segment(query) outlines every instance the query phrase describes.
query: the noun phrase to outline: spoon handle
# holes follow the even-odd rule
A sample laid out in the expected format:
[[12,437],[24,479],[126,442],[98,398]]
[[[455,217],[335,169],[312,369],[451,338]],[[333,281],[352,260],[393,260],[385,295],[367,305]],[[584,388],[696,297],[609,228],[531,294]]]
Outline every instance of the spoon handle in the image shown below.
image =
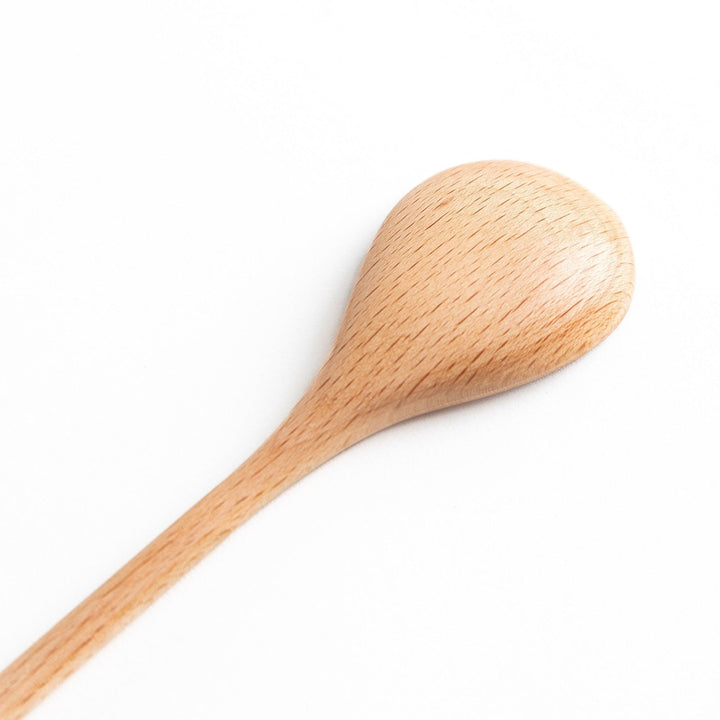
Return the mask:
[[103,646],[251,515],[292,484],[335,453],[328,444],[307,439],[307,414],[296,409],[286,422],[242,465],[191,508],[66,616],[0,674],[0,720],[16,720],[22,717],[56,686]]

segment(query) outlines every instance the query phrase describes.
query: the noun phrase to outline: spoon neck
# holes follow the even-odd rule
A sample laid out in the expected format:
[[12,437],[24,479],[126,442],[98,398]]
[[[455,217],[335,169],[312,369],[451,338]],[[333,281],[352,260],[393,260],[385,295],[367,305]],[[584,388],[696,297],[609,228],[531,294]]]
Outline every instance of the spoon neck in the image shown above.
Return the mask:
[[238,470],[265,468],[288,477],[287,484],[299,479],[320,465],[373,432],[369,422],[348,399],[329,389],[330,385],[320,374],[278,428]]

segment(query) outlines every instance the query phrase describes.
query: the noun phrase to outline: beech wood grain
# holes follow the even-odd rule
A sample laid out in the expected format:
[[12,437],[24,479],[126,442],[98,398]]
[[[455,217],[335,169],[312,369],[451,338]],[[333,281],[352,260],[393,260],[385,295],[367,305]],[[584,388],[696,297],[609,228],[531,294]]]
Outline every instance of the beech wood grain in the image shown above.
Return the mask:
[[634,274],[632,252],[624,229],[612,210],[590,192],[555,172],[518,162],[496,161],[462,165],[433,176],[406,195],[385,219],[364,261],[331,352],[311,386],[278,430],[242,465],[56,625],[0,674],[0,719],[19,719],[247,518],[297,480],[350,445],[379,430],[411,416],[482,397],[537,379],[575,360],[606,337],[624,316],[632,296]]

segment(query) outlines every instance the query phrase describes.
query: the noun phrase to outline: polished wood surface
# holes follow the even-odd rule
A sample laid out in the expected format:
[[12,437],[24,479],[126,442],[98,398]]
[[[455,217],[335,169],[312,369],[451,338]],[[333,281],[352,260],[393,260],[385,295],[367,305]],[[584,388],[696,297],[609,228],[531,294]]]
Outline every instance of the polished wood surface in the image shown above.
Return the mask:
[[493,394],[538,378],[568,364],[603,340],[620,322],[630,303],[634,277],[632,253],[625,231],[612,210],[583,187],[549,170],[517,162],[496,161],[466,164],[433,176],[406,195],[384,221],[363,263],[331,353],[308,390],[282,425],[247,461],[150,544],[0,674],[0,719],[17,720],[200,560],[243,521],[301,477],[348,446],[381,429],[412,416]]

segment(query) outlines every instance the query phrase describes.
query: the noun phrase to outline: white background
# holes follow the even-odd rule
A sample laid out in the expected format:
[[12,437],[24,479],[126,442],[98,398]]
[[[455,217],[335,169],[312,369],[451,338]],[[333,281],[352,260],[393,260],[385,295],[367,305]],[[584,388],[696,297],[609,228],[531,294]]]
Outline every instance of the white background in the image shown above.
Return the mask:
[[0,7],[0,667],[8,662],[245,458],[270,433],[301,394],[329,348],[358,265],[384,215],[407,190],[436,171],[471,159],[512,158],[546,165],[580,181],[607,201],[625,222],[636,252],[637,291],[627,318],[607,342],[564,372],[502,396],[402,424],[356,446],[318,470],[253,519],[44,703],[34,715],[38,720],[270,718],[715,719],[720,715],[720,549],[718,231],[720,226],[718,44],[710,3],[444,2],[4,2]]

